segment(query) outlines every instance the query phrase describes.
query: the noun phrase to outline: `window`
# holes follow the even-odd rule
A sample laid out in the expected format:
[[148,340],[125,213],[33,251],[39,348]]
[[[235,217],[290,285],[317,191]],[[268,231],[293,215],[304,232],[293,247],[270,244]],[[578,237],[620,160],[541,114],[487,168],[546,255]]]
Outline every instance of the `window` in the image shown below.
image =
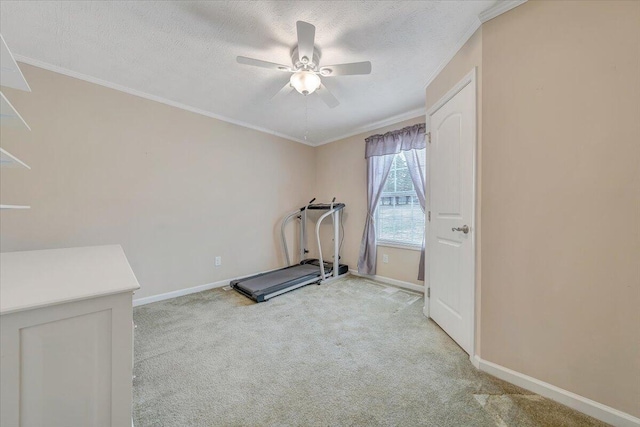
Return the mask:
[[[425,217],[418,200],[408,169],[404,153],[395,154],[392,166],[376,210],[376,227],[378,244],[391,244],[420,247],[422,246],[425,227]],[[425,163],[425,149],[417,150],[420,158],[420,166],[424,171]]]

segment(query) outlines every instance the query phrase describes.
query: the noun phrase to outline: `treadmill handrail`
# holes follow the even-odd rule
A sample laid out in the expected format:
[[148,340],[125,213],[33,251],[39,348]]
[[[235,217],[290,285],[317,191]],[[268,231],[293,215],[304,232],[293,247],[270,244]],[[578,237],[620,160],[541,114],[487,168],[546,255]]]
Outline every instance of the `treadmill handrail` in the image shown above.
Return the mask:
[[[316,235],[319,254],[319,260],[321,275],[321,280],[325,281],[325,273],[320,236],[319,229],[320,231],[320,226],[322,222],[327,216],[331,215],[337,211],[342,208],[334,208],[322,215],[318,220],[316,224]],[[334,259],[333,268],[338,268],[339,260]],[[338,226],[334,223],[334,227]],[[340,257],[336,253],[335,256]]]
[[289,254],[288,247],[285,234],[285,227],[288,222],[291,218],[300,214],[300,211],[296,210],[297,211],[292,212],[285,217],[282,222],[281,227],[281,238],[285,254],[285,255],[287,266],[291,265]]

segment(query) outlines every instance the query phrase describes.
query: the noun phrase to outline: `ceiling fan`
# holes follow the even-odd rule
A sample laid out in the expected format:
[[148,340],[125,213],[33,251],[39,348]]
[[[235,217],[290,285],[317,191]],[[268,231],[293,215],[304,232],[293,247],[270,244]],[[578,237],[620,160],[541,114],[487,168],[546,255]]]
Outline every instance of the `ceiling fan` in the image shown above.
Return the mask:
[[321,82],[321,77],[329,77],[347,75],[362,75],[371,73],[371,65],[370,61],[362,62],[322,66],[319,65],[320,53],[314,44],[315,32],[315,26],[302,21],[296,21],[298,43],[291,53],[292,65],[289,66],[260,60],[241,56],[237,56],[237,63],[278,70],[284,72],[293,73],[287,83],[273,98],[288,94],[294,89],[304,95],[309,95],[315,92],[332,109],[340,103]]

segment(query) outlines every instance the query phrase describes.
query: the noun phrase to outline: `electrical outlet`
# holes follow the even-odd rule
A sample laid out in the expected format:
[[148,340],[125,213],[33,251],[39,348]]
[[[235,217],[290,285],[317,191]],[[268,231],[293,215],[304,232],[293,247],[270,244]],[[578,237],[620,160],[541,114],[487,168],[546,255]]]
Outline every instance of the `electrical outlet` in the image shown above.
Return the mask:
[[383,253],[382,258],[383,263],[388,263],[389,260],[388,255],[389,254],[384,254]]
[[221,266],[221,256],[216,256],[215,259],[215,266]]

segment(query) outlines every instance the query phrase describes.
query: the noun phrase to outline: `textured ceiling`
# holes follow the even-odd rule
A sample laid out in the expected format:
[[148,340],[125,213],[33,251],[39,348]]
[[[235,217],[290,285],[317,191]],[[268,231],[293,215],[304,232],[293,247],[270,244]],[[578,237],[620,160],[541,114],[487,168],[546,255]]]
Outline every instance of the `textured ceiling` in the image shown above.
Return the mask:
[[[314,144],[325,142],[366,127],[371,124],[423,108],[425,83],[452,51],[482,11],[497,1],[265,1],[185,2],[181,1],[97,2],[15,2],[3,0],[0,4],[0,30],[14,54],[193,107],[219,116],[301,140]],[[294,93],[278,101],[269,100],[286,82],[289,75],[278,71],[239,65],[234,59],[239,55],[290,65],[290,52],[296,43],[296,20],[306,21],[316,26],[316,45],[321,51],[321,65],[371,60],[372,75],[323,78],[323,83],[341,101],[338,107],[330,109],[315,95],[307,97]]]

